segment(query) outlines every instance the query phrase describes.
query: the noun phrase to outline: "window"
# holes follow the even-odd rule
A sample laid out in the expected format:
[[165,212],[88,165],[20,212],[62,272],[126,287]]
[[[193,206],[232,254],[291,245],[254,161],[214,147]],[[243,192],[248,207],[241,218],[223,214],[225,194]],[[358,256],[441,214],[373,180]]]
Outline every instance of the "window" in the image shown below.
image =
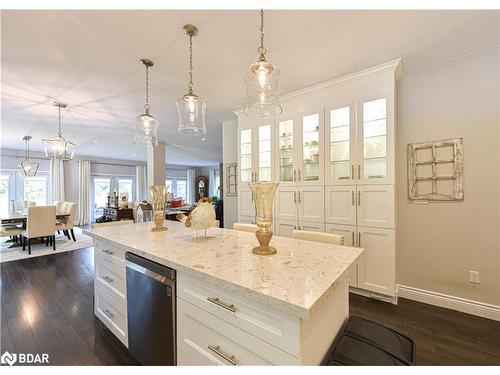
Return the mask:
[[172,195],[176,198],[182,198],[185,202],[187,198],[187,180],[185,179],[174,178],[172,179],[166,179],[165,181],[165,185],[168,189],[168,192],[174,194]]
[[107,205],[107,196],[113,194],[116,189],[120,198],[123,195],[128,194],[128,201],[134,201],[136,196],[135,177],[129,176],[116,176],[94,175],[92,178],[91,205],[92,209],[91,211],[92,216],[91,220],[93,221],[103,215],[103,210]]
[[47,177],[38,176],[36,177],[25,177],[23,180],[23,200],[28,201],[35,202],[37,206],[43,205],[47,205]]
[[133,180],[131,179],[125,179],[119,178],[118,181],[118,193],[121,198],[125,193],[128,197],[128,201],[133,201],[134,196],[133,195]]
[[176,196],[179,197],[180,197],[185,201],[187,197],[186,187],[187,183],[186,180],[179,180],[175,181],[177,182]]
[[7,214],[9,210],[9,188],[10,176],[6,175],[1,175],[0,178],[0,214],[3,216]]
[[166,181],[165,179],[165,185],[167,189],[167,192],[172,193],[174,193],[172,189],[173,189],[172,179],[171,181],[171,179],[167,179]]
[[94,178],[93,188],[94,208],[94,218],[102,216],[103,212],[103,208],[107,206],[107,196],[110,195],[111,189],[111,178]]

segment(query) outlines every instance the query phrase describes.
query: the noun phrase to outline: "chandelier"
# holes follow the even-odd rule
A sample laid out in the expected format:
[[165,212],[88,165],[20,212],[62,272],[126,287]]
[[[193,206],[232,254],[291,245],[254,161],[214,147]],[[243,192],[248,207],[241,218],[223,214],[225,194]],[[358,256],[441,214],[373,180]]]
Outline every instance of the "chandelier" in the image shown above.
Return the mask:
[[247,95],[247,100],[244,113],[251,117],[262,119],[271,118],[281,113],[282,109],[279,103],[279,89],[280,71],[278,66],[266,60],[266,50],[264,46],[264,12],[261,8],[260,13],[260,45],[258,49],[259,56],[258,61],[250,65],[245,74],[246,91]]
[[146,69],[145,94],[145,103],[144,107],[145,109],[144,113],[136,117],[135,122],[135,131],[134,142],[146,146],[151,146],[155,147],[158,146],[158,141],[157,136],[159,127],[159,123],[149,112],[151,107],[149,103],[149,68],[154,65],[152,61],[146,58],[142,58],[139,62],[144,65]]
[[205,122],[205,117],[206,105],[205,101],[193,93],[193,64],[192,37],[198,35],[198,29],[192,25],[188,24],[183,26],[183,30],[189,37],[189,74],[188,93],[178,99],[176,103],[179,119],[178,133],[184,135],[202,135],[207,133]]
[[52,105],[58,107],[58,135],[52,138],[42,139],[43,144],[46,156],[48,157],[65,160],[71,160],[75,154],[76,148],[75,143],[70,141],[66,139],[62,136],[61,125],[61,109],[67,108],[67,104],[55,101]]
[[32,137],[30,136],[24,136],[23,138],[25,145],[25,159],[21,162],[20,167],[19,174],[22,176],[31,177],[35,177],[39,166],[39,163],[37,163],[30,159],[29,154],[29,143]]

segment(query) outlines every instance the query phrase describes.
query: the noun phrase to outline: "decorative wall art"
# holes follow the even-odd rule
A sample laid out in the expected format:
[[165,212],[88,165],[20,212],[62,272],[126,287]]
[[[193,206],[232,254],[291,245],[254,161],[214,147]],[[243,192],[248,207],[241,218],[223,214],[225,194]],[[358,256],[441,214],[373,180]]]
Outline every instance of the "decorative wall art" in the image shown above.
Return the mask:
[[408,191],[410,200],[452,201],[464,199],[463,184],[463,138],[452,138],[443,140],[408,144]]
[[226,166],[226,180],[227,178],[226,185],[227,190],[226,192],[226,196],[231,197],[236,197],[237,195],[237,163],[227,163]]

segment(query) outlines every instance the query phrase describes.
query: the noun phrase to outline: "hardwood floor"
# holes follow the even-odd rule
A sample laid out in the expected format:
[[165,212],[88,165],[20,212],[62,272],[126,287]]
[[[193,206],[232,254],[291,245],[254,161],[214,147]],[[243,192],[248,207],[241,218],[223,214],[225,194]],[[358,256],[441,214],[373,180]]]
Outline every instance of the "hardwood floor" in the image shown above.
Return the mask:
[[[50,365],[128,365],[137,364],[120,342],[93,316],[93,248],[79,250],[0,264],[1,323],[0,354],[7,350],[16,353],[50,353]],[[417,346],[417,363],[421,365],[500,365],[500,322],[485,319],[404,299],[397,306],[351,294],[351,313],[386,325],[414,339]]]
[[429,305],[406,299],[400,298],[397,306],[350,293],[350,314],[363,317],[387,326],[413,339],[416,343],[417,365],[500,365],[500,322],[474,316],[455,311]]
[[123,345],[109,333],[93,314],[93,248],[78,250],[5,263],[0,264],[1,324],[0,354],[7,350],[16,353],[49,353],[50,365],[127,365],[136,363]]

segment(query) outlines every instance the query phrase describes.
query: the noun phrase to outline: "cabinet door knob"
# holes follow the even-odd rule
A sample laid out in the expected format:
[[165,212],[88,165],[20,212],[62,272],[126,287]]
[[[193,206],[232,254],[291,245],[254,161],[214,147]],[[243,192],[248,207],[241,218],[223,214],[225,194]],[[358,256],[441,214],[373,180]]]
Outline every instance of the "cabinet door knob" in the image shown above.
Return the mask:
[[294,190],[294,202],[296,205],[297,201],[296,197],[296,193]]
[[352,232],[352,245],[354,248],[355,244],[355,234],[353,230]]
[[361,191],[358,190],[358,206],[362,205],[361,204]]
[[361,232],[358,232],[358,247],[362,246],[361,245]]
[[351,179],[353,180],[355,179],[354,166],[352,163],[351,168]]
[[352,195],[351,193],[352,197],[352,204],[354,207],[355,203],[355,195],[354,191],[351,191]]
[[362,165],[358,164],[358,179],[361,179],[361,166]]

